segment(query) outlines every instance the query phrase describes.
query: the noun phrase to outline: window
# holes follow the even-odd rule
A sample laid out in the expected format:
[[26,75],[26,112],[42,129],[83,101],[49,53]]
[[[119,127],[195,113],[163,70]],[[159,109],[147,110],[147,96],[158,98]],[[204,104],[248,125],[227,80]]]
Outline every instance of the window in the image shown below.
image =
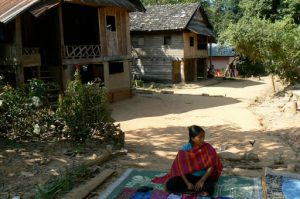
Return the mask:
[[197,49],[199,50],[203,50],[207,49],[207,36],[201,35],[197,35]]
[[190,47],[194,47],[194,37],[190,37],[189,39],[190,45]]
[[171,45],[171,36],[164,36],[164,45]]
[[123,73],[124,71],[123,62],[110,62],[109,65],[109,74]]
[[131,40],[132,38],[132,42],[131,42],[133,47],[145,46],[144,45],[144,37],[132,37]]
[[110,31],[116,31],[115,16],[106,16],[106,29]]
[[144,37],[140,37],[139,39],[138,37],[138,44],[139,46],[143,46],[144,44]]

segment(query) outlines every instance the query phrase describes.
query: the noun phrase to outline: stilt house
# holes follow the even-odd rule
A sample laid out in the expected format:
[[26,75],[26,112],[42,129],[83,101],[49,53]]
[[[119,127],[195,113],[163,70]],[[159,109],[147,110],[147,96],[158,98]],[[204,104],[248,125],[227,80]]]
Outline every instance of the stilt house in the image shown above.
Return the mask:
[[131,31],[131,39],[133,50],[134,61],[133,66],[133,71],[136,77],[146,81],[166,82],[173,83],[195,81],[199,78],[206,78],[207,73],[208,51],[207,45],[215,40],[215,35],[212,30],[212,27],[204,10],[199,3],[190,3],[188,4],[162,5],[146,7],[146,12],[142,13],[135,12],[130,13]]
[[131,74],[130,70],[131,50],[129,23],[129,12],[136,11],[145,11],[145,9],[139,0],[28,0],[2,0],[0,3],[0,74],[5,76],[5,81],[17,86],[24,84],[29,79],[35,77],[45,80],[50,79],[59,83],[61,90],[65,89],[68,81],[72,78],[76,67],[81,69],[82,81],[85,83],[90,81],[101,80],[107,89],[110,95],[110,100],[114,101],[129,97],[131,94]]

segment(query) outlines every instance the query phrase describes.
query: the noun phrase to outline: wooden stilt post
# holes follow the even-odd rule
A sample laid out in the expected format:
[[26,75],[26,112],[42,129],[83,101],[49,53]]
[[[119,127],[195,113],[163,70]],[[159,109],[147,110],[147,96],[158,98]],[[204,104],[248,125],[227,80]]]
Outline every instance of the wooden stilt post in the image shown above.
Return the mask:
[[194,76],[193,81],[195,81],[196,83],[197,79],[197,75],[198,77],[197,70],[197,59],[195,59],[194,62]]
[[292,110],[293,108],[293,113],[297,113],[298,108],[297,103],[297,101],[294,101],[293,104],[293,106]]
[[16,32],[15,37],[16,51],[16,55],[17,63],[15,71],[16,73],[16,82],[17,86],[20,86],[25,83],[24,77],[24,73],[23,68],[21,61],[22,57],[22,36],[21,17],[19,16],[17,16],[15,20],[15,24]]
[[275,85],[274,78],[273,74],[271,74],[271,79],[272,83],[273,93],[276,93]]
[[62,6],[62,4],[59,4],[58,7],[59,23],[60,45],[60,55],[59,53],[60,59],[60,81],[61,83],[60,88],[63,92],[66,88],[67,84],[64,80],[65,74],[64,76],[65,71],[63,67],[63,62],[65,51],[64,46],[65,48],[64,39],[63,21]]
[[186,80],[185,75],[185,69],[184,60],[181,60],[180,67],[181,81],[183,83],[185,83],[185,78]]

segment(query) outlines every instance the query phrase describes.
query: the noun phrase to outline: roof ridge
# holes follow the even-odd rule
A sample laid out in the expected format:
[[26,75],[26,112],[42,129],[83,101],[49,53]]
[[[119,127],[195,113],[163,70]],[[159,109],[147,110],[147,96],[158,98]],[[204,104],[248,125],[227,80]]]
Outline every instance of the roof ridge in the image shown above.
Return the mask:
[[166,4],[152,5],[147,5],[144,7],[156,7],[171,6],[186,5],[198,4],[197,5],[201,3],[194,2],[192,3],[184,2],[184,3],[170,4]]

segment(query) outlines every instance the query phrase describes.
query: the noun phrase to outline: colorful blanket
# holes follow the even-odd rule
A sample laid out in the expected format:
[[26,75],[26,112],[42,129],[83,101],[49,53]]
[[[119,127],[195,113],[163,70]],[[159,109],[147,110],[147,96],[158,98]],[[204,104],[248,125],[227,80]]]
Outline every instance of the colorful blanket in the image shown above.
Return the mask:
[[171,194],[167,192],[160,190],[156,190],[144,192],[139,192],[135,189],[131,188],[124,188],[120,194],[115,198],[118,199],[233,199],[229,197],[203,197],[197,194],[183,194],[179,195]]
[[[136,191],[144,187],[149,187],[151,191],[151,199],[165,199],[170,196],[169,193],[164,192],[164,185],[151,182],[154,177],[165,175],[166,173],[162,171],[154,171],[135,169],[127,169],[120,177],[103,192],[99,195],[101,196],[97,199],[115,199],[120,196],[121,192],[123,195],[123,199],[131,198]],[[237,199],[263,199],[263,194],[261,186],[261,178],[259,177],[254,178],[238,176],[220,176],[220,177],[217,183],[216,182],[213,198],[224,197],[232,198]],[[185,198],[190,198],[194,196],[186,194]],[[141,196],[138,193],[136,196],[137,197]]]
[[215,149],[208,143],[204,142],[200,147],[196,147],[188,151],[179,151],[171,167],[170,171],[167,175],[153,179],[152,182],[162,184],[164,184],[166,181],[175,176],[181,176],[182,174],[186,174],[191,173],[195,171],[201,170],[206,168],[213,167],[213,171],[211,175],[210,176],[211,179],[217,181],[217,180],[221,174],[223,167],[220,159],[217,154]]

